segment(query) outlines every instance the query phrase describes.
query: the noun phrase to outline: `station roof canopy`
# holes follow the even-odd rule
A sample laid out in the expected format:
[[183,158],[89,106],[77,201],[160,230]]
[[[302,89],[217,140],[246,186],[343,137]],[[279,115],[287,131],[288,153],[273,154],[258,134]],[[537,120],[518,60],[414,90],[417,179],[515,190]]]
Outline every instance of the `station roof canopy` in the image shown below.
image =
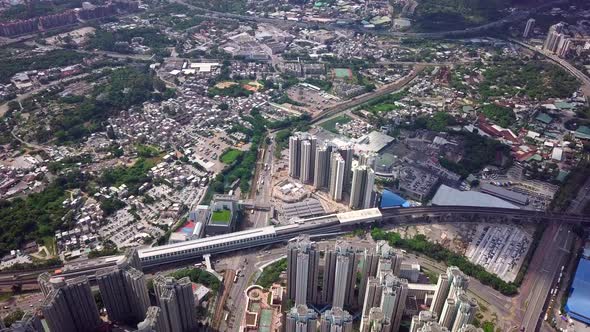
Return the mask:
[[370,209],[366,209],[353,211],[342,213],[337,214],[337,217],[340,223],[359,223],[363,222],[372,221],[379,219],[383,216],[382,215],[378,208],[372,208]]

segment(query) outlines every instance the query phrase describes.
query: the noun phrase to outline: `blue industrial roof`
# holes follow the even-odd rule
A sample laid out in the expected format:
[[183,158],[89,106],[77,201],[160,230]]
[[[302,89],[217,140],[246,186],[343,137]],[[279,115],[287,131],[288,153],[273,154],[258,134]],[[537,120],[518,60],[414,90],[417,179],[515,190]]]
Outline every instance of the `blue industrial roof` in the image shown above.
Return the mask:
[[590,324],[590,260],[582,258],[579,262],[570,291],[570,296],[565,307],[566,311],[571,318],[575,319],[587,324]]
[[410,205],[405,199],[394,193],[388,190],[383,190],[382,195],[381,203],[380,207],[383,208],[400,206],[403,207],[409,207]]

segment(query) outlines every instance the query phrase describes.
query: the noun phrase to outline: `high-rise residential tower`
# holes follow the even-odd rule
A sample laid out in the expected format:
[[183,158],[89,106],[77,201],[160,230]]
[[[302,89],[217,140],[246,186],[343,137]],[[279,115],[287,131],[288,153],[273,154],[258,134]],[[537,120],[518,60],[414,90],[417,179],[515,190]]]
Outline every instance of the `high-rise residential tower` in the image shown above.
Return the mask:
[[460,296],[460,303],[458,308],[456,317],[451,330],[453,332],[458,332],[465,326],[472,323],[474,321],[478,306],[477,302],[473,298],[466,299],[465,295]]
[[152,306],[148,308],[148,309],[145,315],[145,319],[137,325],[137,332],[158,332],[165,331],[167,327],[166,326],[163,318],[162,311],[159,307]]
[[371,313],[371,308],[379,307],[384,315],[384,320],[387,327],[386,332],[398,331],[400,326],[407,296],[408,288],[407,280],[396,277],[390,272],[380,274],[379,278],[370,277],[366,288],[365,301],[363,307],[361,323],[361,330],[363,331],[367,328],[365,325],[369,320],[367,316]]
[[410,332],[416,332],[422,327],[428,323],[431,323],[438,322],[438,318],[436,314],[436,313],[429,311],[420,311],[418,315],[413,316],[411,321]]
[[353,318],[351,314],[339,307],[333,307],[333,308],[324,312],[321,317],[320,324],[320,332],[330,332],[334,331],[343,332],[353,332]]
[[345,169],[345,162],[339,153],[333,152],[331,157],[330,178],[330,183],[329,188],[330,198],[336,201],[342,200],[342,196],[344,183]]
[[362,165],[353,167],[352,172],[353,174],[352,179],[352,183],[349,206],[353,209],[365,209],[370,207],[371,203],[374,186],[375,176],[373,169],[365,165]]
[[341,307],[355,305],[357,300],[354,295],[354,291],[356,284],[356,274],[360,260],[363,256],[357,252],[347,243],[343,241],[337,241],[334,250],[326,251],[325,256],[322,290],[322,303],[327,304],[332,303],[332,307]]
[[439,277],[430,310],[436,313],[440,318],[444,307],[448,297],[454,299],[459,295],[463,293],[467,290],[469,279],[460,269],[454,266],[452,266],[447,268],[446,274],[441,274]]
[[313,183],[314,179],[315,166],[316,150],[317,141],[316,137],[307,133],[297,132],[289,138],[289,177],[300,179],[303,183]]
[[290,177],[295,178],[299,178],[300,176],[301,155],[300,146],[300,141],[299,136],[291,136],[289,139],[289,166],[288,173]]
[[41,309],[48,325],[51,331],[70,332],[89,331],[93,331],[99,327],[102,322],[92,293],[86,276],[82,276],[71,279],[66,282],[61,278],[52,278],[52,285],[53,289],[50,290],[42,304]]
[[445,327],[449,329],[453,326],[457,312],[458,306],[459,304],[457,299],[453,298],[447,298],[443,307],[439,320],[440,325]]
[[319,251],[315,243],[310,240],[308,235],[300,235],[295,242],[290,242],[287,251],[287,295],[289,299],[295,301],[296,305],[311,303],[315,303],[318,299],[319,262],[320,256]]
[[523,34],[524,39],[525,38],[528,38],[531,34],[534,29],[535,21],[536,23],[535,19],[531,18],[527,21]]
[[313,309],[309,309],[306,305],[297,305],[292,308],[287,312],[286,317],[286,323],[285,332],[317,332],[317,315]]
[[145,319],[145,315],[150,304],[146,281],[143,273],[132,266],[133,265],[140,267],[136,250],[131,249],[118,263],[116,267],[105,268],[97,271],[96,278],[102,299],[108,314],[111,321],[129,324],[136,324]]
[[162,312],[163,319],[170,332],[188,332],[196,330],[198,322],[196,310],[196,303],[192,287],[192,283],[188,277],[183,278],[176,280],[175,278],[158,275],[154,279],[154,288],[155,294]]
[[[301,164],[300,169],[301,173],[300,178],[301,182],[308,183],[313,180],[313,168],[316,166],[312,163],[312,143],[308,140],[304,140],[301,144]],[[313,154],[315,158],[315,151],[313,151]]]
[[376,166],[377,154],[373,152],[366,152],[359,155],[359,165],[364,165],[370,167],[374,170],[376,169]]
[[565,25],[561,22],[551,26],[549,30],[545,41],[543,47],[544,50],[551,52],[556,52],[560,44],[565,37],[564,33],[563,33]]
[[354,154],[354,150],[353,145],[348,144],[348,145],[341,146],[338,150],[342,157],[345,163],[344,170],[344,191],[350,193],[351,187],[352,165]]
[[389,321],[386,320],[382,310],[380,307],[374,307],[370,309],[368,314],[362,317],[361,328],[360,332],[384,332],[390,329]]
[[329,188],[330,182],[331,163],[331,159],[333,147],[329,144],[325,144],[317,148],[316,152],[314,170],[314,182],[313,184],[316,189],[325,189]]
[[403,253],[400,251],[393,248],[385,241],[377,241],[376,246],[374,250],[365,252],[362,258],[362,262],[361,278],[359,286],[358,303],[364,303],[364,298],[369,277],[376,277],[379,271],[391,271],[395,276],[399,276],[401,268],[401,264],[403,259]]

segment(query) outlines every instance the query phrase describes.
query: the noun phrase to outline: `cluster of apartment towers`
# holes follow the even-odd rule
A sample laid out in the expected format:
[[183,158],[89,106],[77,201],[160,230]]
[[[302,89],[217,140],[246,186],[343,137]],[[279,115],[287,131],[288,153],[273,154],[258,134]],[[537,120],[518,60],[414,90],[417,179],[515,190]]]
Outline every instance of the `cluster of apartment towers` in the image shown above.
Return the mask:
[[[195,307],[195,299],[191,282],[188,277],[177,279],[156,274],[153,283],[157,306],[151,306],[148,290],[144,275],[141,271],[140,261],[136,249],[130,249],[120,261],[114,266],[97,271],[96,278],[102,300],[110,321],[130,326],[137,326],[136,332],[190,332],[199,330]],[[77,277],[66,281],[61,277],[52,277],[47,273],[39,275],[38,281],[45,298],[41,308],[50,331],[68,332],[95,331],[103,324],[87,276]]]
[[[318,328],[322,332],[340,331],[345,332],[353,332],[353,316],[346,309],[357,312],[361,310],[361,332],[395,332],[399,331],[408,295],[408,280],[399,277],[404,253],[394,249],[384,241],[378,241],[374,251],[357,250],[343,241],[337,241],[334,249],[320,252],[315,242],[311,241],[308,236],[302,235],[288,245],[287,260],[287,297],[295,303],[286,316],[286,332],[315,332]],[[466,296],[469,279],[456,267],[448,267],[446,274],[440,275],[430,306],[430,311],[422,311],[417,315],[412,317],[410,332],[433,332],[437,331],[468,332],[483,331],[470,324],[474,321],[478,302]],[[324,311],[318,321],[318,308],[330,308]],[[323,264],[319,263],[323,256]]]
[[374,200],[373,191],[375,179],[375,172],[376,154],[372,153],[362,154],[358,162],[353,166],[353,158],[354,150],[351,144],[338,147],[330,142],[325,142],[319,147],[316,137],[308,133],[302,132],[297,132],[289,138],[289,176],[307,184],[311,184],[317,189],[327,189],[331,198],[336,201],[341,201],[345,192],[350,194],[349,207],[353,209],[365,209],[371,207]]

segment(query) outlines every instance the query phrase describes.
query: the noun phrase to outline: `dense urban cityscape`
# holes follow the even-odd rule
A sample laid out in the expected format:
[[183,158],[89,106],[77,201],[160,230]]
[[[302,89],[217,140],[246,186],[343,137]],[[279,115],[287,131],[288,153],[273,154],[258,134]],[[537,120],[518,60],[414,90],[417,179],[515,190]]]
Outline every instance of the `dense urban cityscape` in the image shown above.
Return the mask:
[[590,4],[583,0],[0,0],[0,332],[82,332],[105,331],[171,332],[213,331],[268,332],[477,332],[590,331]]

